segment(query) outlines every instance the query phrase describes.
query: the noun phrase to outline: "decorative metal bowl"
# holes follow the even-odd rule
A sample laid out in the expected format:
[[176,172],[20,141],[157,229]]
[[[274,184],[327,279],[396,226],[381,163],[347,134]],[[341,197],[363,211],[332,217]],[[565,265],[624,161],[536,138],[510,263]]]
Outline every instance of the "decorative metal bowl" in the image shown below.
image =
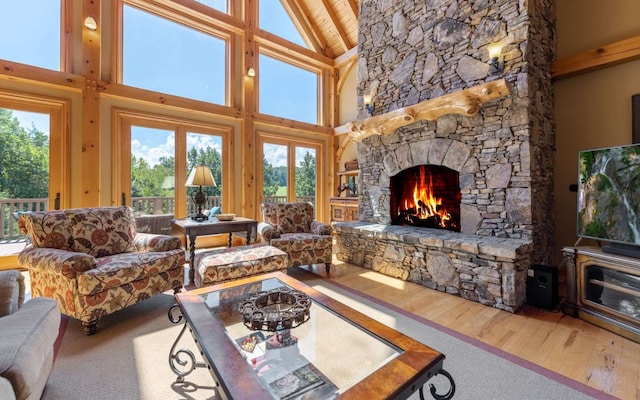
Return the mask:
[[215,217],[220,221],[231,221],[235,219],[236,215],[237,214],[228,213],[230,214],[216,214]]
[[250,296],[239,305],[239,310],[242,315],[244,325],[251,330],[269,331],[274,332],[294,328],[307,321],[310,316],[311,299],[304,293],[295,289],[281,287],[268,291],[261,291]]

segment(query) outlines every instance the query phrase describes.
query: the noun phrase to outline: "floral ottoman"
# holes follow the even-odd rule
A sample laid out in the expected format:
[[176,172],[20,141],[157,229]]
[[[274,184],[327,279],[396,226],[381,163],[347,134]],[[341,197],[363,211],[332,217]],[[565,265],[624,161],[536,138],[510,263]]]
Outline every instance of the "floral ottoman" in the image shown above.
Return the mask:
[[288,264],[288,254],[272,246],[264,244],[250,245],[204,251],[196,254],[194,264],[196,269],[195,282],[197,287],[207,286],[246,277],[280,270],[286,272]]

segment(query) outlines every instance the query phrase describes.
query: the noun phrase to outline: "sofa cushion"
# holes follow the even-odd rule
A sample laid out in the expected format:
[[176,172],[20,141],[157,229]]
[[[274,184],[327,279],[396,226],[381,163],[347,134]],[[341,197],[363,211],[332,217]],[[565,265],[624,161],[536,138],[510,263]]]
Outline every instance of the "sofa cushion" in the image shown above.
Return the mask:
[[47,211],[45,212],[33,212],[21,214],[18,220],[18,224],[20,232],[30,236],[31,242],[34,247],[42,247],[60,249],[70,251],[75,251],[71,230],[64,211]]
[[310,232],[310,227],[313,220],[313,207],[307,203],[281,203],[276,204],[277,216],[279,223],[278,227],[281,233],[306,233]]
[[97,258],[96,268],[87,271],[82,274],[78,275],[78,292],[82,295],[93,295],[117,287],[140,280],[147,279],[160,273],[178,268],[184,260],[184,252],[181,248],[167,252],[125,253]]
[[134,240],[136,229],[135,218],[131,208],[122,206],[110,207],[70,209],[64,211],[71,226],[71,231],[76,251],[87,253],[96,257],[100,257],[136,251]]
[[281,249],[287,252],[292,252],[306,250],[321,249],[332,248],[332,236],[318,235],[303,233],[290,233],[288,234],[283,234],[280,238],[272,239],[272,245],[276,246]]
[[44,298],[35,298],[26,302],[19,311],[10,315],[0,318],[0,372],[0,376],[10,381],[16,398],[21,399],[39,399],[42,393],[52,368],[55,341],[58,335],[61,317],[56,300]]
[[25,292],[24,277],[18,270],[7,270],[5,271],[0,271],[0,317],[16,312],[24,303],[24,294]]

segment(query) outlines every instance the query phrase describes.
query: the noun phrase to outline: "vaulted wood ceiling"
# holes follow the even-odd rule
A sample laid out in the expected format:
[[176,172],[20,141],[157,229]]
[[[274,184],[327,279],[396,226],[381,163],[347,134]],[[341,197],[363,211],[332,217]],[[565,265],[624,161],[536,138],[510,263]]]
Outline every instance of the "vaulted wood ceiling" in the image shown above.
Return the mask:
[[357,46],[358,32],[358,12],[359,0],[281,0],[284,6],[303,37],[311,49],[330,58],[336,59],[353,49]]

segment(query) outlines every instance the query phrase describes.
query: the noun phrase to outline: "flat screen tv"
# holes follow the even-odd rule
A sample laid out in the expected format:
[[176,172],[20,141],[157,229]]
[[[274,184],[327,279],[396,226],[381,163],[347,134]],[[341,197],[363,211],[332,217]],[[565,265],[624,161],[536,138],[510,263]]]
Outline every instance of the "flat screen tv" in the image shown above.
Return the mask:
[[577,210],[577,232],[578,236],[607,242],[609,244],[602,247],[603,251],[640,258],[640,144],[581,151],[579,155],[579,176]]

